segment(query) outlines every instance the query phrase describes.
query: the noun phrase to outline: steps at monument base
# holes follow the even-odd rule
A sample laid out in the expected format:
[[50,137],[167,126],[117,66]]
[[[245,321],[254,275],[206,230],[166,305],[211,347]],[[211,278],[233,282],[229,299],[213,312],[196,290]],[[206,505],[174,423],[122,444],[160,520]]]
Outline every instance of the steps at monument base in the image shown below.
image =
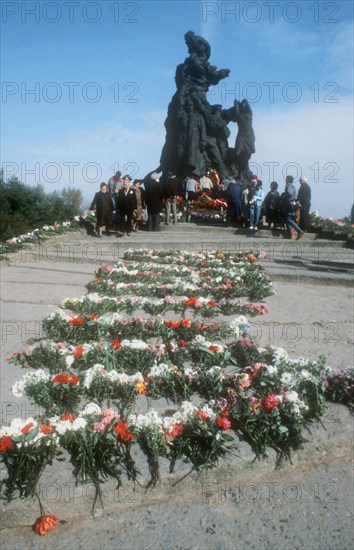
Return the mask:
[[222,227],[200,226],[194,224],[180,223],[175,226],[161,226],[163,231],[155,232],[139,231],[130,235],[117,237],[117,232],[112,232],[110,237],[104,235],[102,239],[88,236],[85,230],[81,230],[56,236],[42,243],[28,245],[20,251],[7,256],[5,262],[23,267],[38,266],[45,263],[56,269],[58,263],[66,263],[73,266],[72,272],[78,271],[78,264],[99,265],[103,263],[112,264],[123,259],[126,250],[137,249],[180,250],[209,252],[210,251],[245,253],[250,250],[261,252],[266,256],[260,261],[274,282],[280,280],[299,282],[304,281],[325,284],[353,285],[353,250],[349,248],[345,240],[335,241],[315,238],[316,234],[305,234],[301,240],[287,240],[273,234],[268,230],[253,231]]

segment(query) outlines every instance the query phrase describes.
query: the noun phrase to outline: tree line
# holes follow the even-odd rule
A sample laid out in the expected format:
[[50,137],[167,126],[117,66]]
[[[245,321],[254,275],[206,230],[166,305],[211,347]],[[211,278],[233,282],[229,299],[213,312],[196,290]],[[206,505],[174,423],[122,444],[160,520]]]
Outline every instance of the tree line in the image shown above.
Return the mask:
[[47,224],[50,225],[69,220],[80,214],[83,200],[81,191],[70,187],[64,188],[59,192],[46,193],[42,185],[30,186],[23,183],[16,177],[12,177],[5,182],[0,172],[0,239],[3,240],[26,233]]

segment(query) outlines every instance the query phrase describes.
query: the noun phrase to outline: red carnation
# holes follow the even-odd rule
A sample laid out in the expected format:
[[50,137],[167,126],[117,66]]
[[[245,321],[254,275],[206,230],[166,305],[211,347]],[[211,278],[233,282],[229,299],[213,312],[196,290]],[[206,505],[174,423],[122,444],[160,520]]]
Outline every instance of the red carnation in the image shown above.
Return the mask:
[[75,417],[75,415],[70,413],[63,413],[60,418],[63,421],[68,421],[72,423],[74,421]]
[[46,515],[39,518],[38,518],[33,526],[33,529],[35,533],[39,535],[44,536],[51,530],[58,526],[57,525],[59,520],[55,515]]
[[197,298],[196,297],[192,297],[190,298],[186,301],[184,305],[187,307],[194,307],[197,301]]
[[73,353],[74,360],[75,359],[76,359],[82,355],[84,354],[84,347],[80,345],[76,347]]
[[263,398],[262,397],[261,404],[262,408],[265,412],[270,413],[274,409],[279,406],[279,403],[276,398],[274,394],[269,394],[269,395]]
[[21,429],[21,433],[24,435],[25,435],[30,431],[33,426],[34,428],[34,423],[32,422],[26,425]]
[[134,436],[135,435],[128,430],[128,425],[126,421],[119,421],[116,425],[114,429],[117,434],[123,442],[128,442],[132,440]]
[[76,385],[80,382],[80,378],[75,375],[71,374],[63,373],[55,376],[51,381],[52,383],[56,383],[67,384]]
[[231,422],[224,416],[220,416],[216,418],[216,422],[217,426],[223,430],[228,430],[231,426]]
[[11,438],[10,436],[2,436],[0,439],[0,453],[6,453],[9,449],[13,447],[14,443]]
[[202,410],[198,410],[197,413],[198,418],[202,421],[205,422],[206,422],[208,418],[208,413],[207,415],[206,411]]
[[72,317],[70,320],[70,325],[73,326],[79,326],[83,325],[84,321],[85,320],[81,317]]
[[114,339],[113,341],[112,339],[112,346],[114,350],[118,350],[121,346],[121,344],[119,340],[118,339]]

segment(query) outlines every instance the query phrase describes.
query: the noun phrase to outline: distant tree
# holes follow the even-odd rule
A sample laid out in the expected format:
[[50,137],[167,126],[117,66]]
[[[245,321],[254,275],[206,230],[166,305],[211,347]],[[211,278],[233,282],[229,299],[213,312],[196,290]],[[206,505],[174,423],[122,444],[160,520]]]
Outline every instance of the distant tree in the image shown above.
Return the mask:
[[67,219],[71,219],[80,214],[82,208],[83,198],[81,190],[69,188],[64,188],[61,192],[61,196],[64,201],[66,209],[66,213]]
[[43,185],[39,185],[32,187],[24,184],[18,178],[14,177],[11,178],[5,183],[0,172],[0,238],[5,239],[25,233],[36,228],[39,228],[46,224],[50,224],[59,223],[73,218],[80,213],[81,206],[83,198],[80,190],[68,188],[64,188],[60,193],[56,191],[46,195]]

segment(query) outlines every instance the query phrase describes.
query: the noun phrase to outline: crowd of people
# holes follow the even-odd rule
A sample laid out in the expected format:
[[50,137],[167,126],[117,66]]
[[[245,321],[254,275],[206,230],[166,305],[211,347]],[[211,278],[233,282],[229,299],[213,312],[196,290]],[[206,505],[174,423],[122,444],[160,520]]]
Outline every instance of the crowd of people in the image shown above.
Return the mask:
[[117,230],[117,236],[130,235],[145,226],[148,231],[160,231],[160,214],[165,209],[165,225],[177,224],[177,199],[183,200],[188,207],[204,194],[213,199],[223,199],[227,204],[227,225],[244,228],[254,231],[258,231],[261,218],[265,217],[268,228],[286,228],[289,239],[294,229],[299,239],[309,230],[309,214],[311,203],[311,189],[305,177],[300,178],[300,189],[296,192],[293,176],[286,176],[284,191],[280,194],[277,181],[271,182],[269,191],[265,196],[262,181],[252,174],[246,181],[242,180],[238,181],[225,179],[221,181],[217,173],[213,170],[199,179],[193,173],[182,181],[170,172],[160,176],[154,171],[141,180],[137,179],[133,180],[129,175],[122,176],[119,171],[106,183],[102,182],[99,190],[95,195],[89,210],[91,215],[96,207],[98,237],[101,239],[104,227],[108,236],[111,229]]

